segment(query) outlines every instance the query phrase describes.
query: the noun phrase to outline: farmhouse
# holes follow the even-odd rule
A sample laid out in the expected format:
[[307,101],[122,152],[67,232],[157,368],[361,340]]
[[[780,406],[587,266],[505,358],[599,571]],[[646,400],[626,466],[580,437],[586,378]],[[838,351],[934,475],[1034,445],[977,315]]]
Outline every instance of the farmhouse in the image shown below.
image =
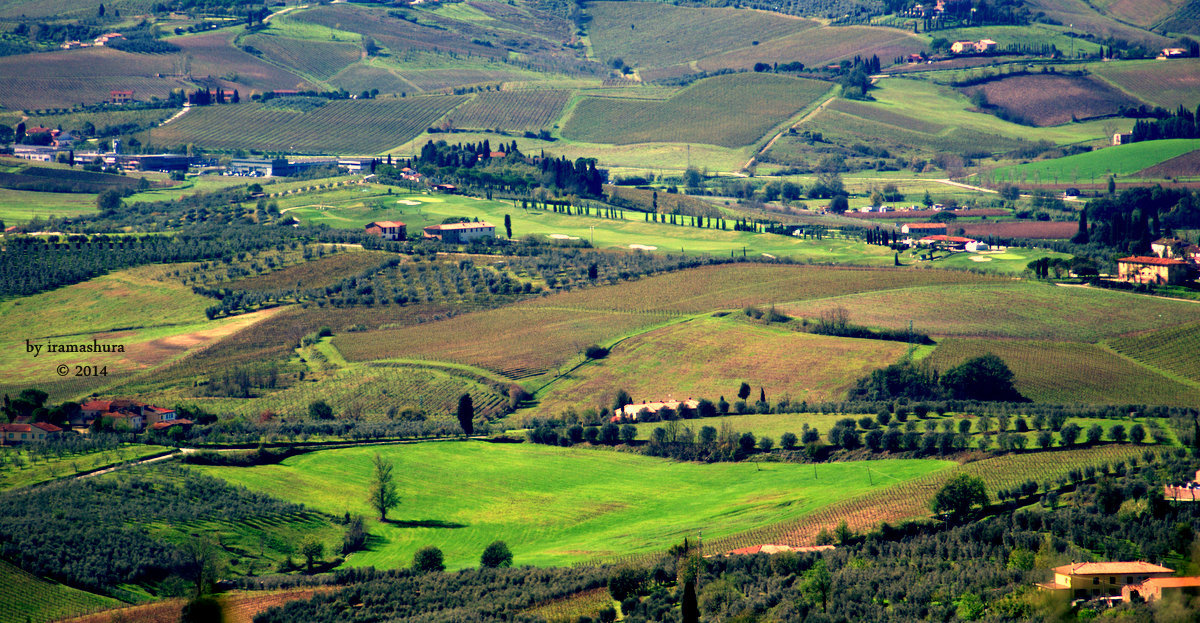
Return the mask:
[[1163,48],[1158,58],[1161,59],[1188,57],[1188,49],[1175,47],[1173,48]]
[[948,233],[947,225],[943,223],[908,223],[901,226],[901,232],[905,234],[937,235],[939,234],[944,235]]
[[975,44],[973,41],[965,40],[958,41],[955,41],[951,46],[951,53],[960,54],[966,52],[973,52],[975,48]]
[[610,418],[610,422],[618,422],[624,420],[638,421],[638,415],[644,411],[648,413],[658,413],[666,409],[677,410],[682,406],[688,409],[696,409],[699,405],[698,400],[690,399],[682,402],[674,400],[634,403],[626,405],[619,409],[614,410],[614,415]]
[[468,222],[466,223],[452,223],[429,226],[424,228],[424,237],[428,239],[437,239],[443,242],[452,244],[465,243],[484,238],[495,238],[495,226],[486,222]]
[[1123,592],[1124,587],[1140,584],[1152,578],[1169,578],[1175,572],[1168,568],[1141,561],[1134,562],[1111,562],[1077,563],[1053,568],[1054,576],[1053,581],[1036,584],[1040,589],[1066,592],[1071,599],[1086,599],[1105,596],[1112,596]]
[[1165,577],[1148,579],[1140,584],[1123,586],[1121,590],[1122,599],[1126,602],[1140,600],[1151,602],[1170,596],[1183,596],[1192,597],[1200,595],[1200,577]]
[[1185,261],[1195,261],[1192,259],[1198,253],[1200,253],[1200,247],[1193,245],[1187,241],[1175,238],[1161,238],[1151,243],[1151,250],[1154,255],[1161,258],[1166,258],[1177,259]]
[[1132,133],[1114,133],[1112,140],[1112,145],[1117,146],[1134,142],[1132,139]]
[[1132,283],[1149,284],[1176,284],[1190,280],[1193,268],[1189,263],[1178,259],[1144,256],[1132,256],[1118,259],[1118,280]]
[[0,445],[9,445],[34,441],[42,441],[63,431],[60,427],[44,422],[0,424]]
[[123,104],[133,101],[134,90],[112,90],[110,93],[110,102],[114,104]]
[[73,426],[80,425],[90,426],[96,419],[126,422],[130,430],[139,431],[148,426],[154,426],[163,422],[172,422],[178,419],[176,410],[156,406],[129,399],[115,399],[111,400],[92,400],[81,405],[79,415],[71,421]]
[[406,223],[395,221],[378,221],[369,223],[365,227],[366,233],[371,234],[378,235],[385,239],[395,241],[402,241],[407,239],[406,228]]

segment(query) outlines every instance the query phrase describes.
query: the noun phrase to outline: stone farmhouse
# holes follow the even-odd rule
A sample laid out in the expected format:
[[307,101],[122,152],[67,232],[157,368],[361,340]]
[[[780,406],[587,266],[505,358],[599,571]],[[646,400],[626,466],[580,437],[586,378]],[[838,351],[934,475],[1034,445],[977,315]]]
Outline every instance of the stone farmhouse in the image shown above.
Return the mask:
[[32,423],[22,423],[0,424],[0,445],[11,445],[36,441],[43,441],[48,438],[55,436],[63,431],[60,427],[44,422],[36,422]]
[[1171,578],[1174,573],[1172,569],[1142,561],[1134,562],[1106,562],[1076,563],[1053,568],[1054,580],[1037,584],[1041,590],[1060,591],[1067,593],[1070,599],[1090,599],[1120,595],[1126,587],[1140,585],[1148,580],[1158,578]]
[[81,405],[79,415],[71,421],[73,426],[91,426],[96,419],[109,420],[116,422],[125,422],[130,431],[139,432],[148,428],[152,430],[163,430],[176,426],[190,427],[193,423],[189,420],[178,417],[176,411],[128,399],[114,399],[112,400],[92,400]]
[[1195,266],[1188,262],[1178,259],[1149,256],[1132,256],[1118,259],[1118,280],[1132,283],[1162,285],[1177,284],[1192,280],[1195,270]]
[[485,238],[495,238],[495,226],[487,222],[468,222],[466,223],[453,223],[428,226],[424,228],[424,237],[428,239],[437,239],[443,242],[453,244],[466,243]]
[[378,235],[387,240],[396,241],[402,241],[407,239],[406,224],[398,221],[378,221],[369,223],[365,227],[366,233],[371,234]]
[[638,421],[639,415],[644,411],[648,413],[658,413],[666,409],[677,410],[682,406],[689,409],[698,409],[699,401],[690,398],[684,402],[673,400],[633,403],[626,405],[620,409],[616,409],[610,420],[611,422],[630,421]]

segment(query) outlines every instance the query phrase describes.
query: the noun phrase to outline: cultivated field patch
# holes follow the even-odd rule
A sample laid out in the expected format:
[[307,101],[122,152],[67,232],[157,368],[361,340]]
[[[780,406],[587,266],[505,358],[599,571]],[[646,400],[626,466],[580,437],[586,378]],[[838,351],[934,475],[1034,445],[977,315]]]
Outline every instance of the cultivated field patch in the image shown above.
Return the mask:
[[915,331],[945,337],[1014,338],[1092,342],[1132,332],[1197,321],[1200,317],[1200,305],[1186,302],[1147,298],[1128,293],[1086,288],[1065,288],[1030,282],[1012,282],[975,285],[952,285],[851,295],[782,307],[786,313],[817,319],[823,311],[841,307],[848,309],[851,323],[905,330],[911,320]]
[[963,93],[972,97],[981,92],[989,105],[998,107],[1010,115],[1038,126],[1053,126],[1087,118],[1114,114],[1122,107],[1135,107],[1141,103],[1120,91],[1090,77],[1042,74],[1009,77],[962,89]]
[[1196,94],[1200,87],[1200,59],[1173,59],[1163,62],[1151,60],[1101,64],[1089,66],[1090,71],[1143,101],[1172,110],[1182,106],[1192,109],[1196,104]]
[[361,58],[362,50],[359,44],[324,41],[300,40],[268,34],[262,34],[245,38],[244,43],[262,52],[264,56],[285,65],[299,74],[310,76],[318,80],[326,80]]
[[534,90],[479,93],[452,113],[454,126],[464,128],[497,129],[513,131],[537,131],[553,123],[561,113],[568,100],[570,92],[563,90]]
[[[258,148],[270,151],[299,152],[326,154],[375,154],[408,141],[466,98],[460,96],[425,96],[395,99],[349,100],[330,101],[306,113],[254,103],[204,107],[193,111],[172,123],[151,131],[154,143],[167,144],[193,143],[214,149]],[[341,128],[331,133],[328,128]]]
[[755,142],[774,126],[782,122],[827,92],[831,85],[818,81],[781,76],[749,73],[715,77],[702,80],[661,103],[627,101],[608,98],[586,98],[581,101],[563,128],[564,137],[584,142],[625,144],[649,142],[703,143],[737,148]]
[[928,361],[939,369],[946,370],[972,357],[992,353],[1002,358],[1014,373],[1014,386],[1026,397],[1039,402],[1055,403],[1196,405],[1200,398],[1200,389],[1165,377],[1096,345],[1072,342],[1009,340],[988,340],[948,338],[939,344]]
[[679,7],[664,3],[640,3],[600,1],[589,3],[586,11],[593,17],[588,30],[595,56],[606,64],[618,58],[635,67],[663,67],[693,60],[699,51],[704,55],[753,46],[761,42],[818,26],[814,21],[768,13],[722,8],[699,8]]
[[867,58],[878,56],[883,66],[890,65],[893,59],[922,51],[927,45],[912,34],[893,29],[863,26],[807,28],[797,33],[729,51],[710,55],[703,53],[696,65],[700,70],[713,71],[724,69],[749,69],[759,62],[772,64],[799,61],[807,66],[816,67],[856,56]]
[[86,612],[117,605],[122,603],[114,599],[93,594],[34,576],[7,562],[0,560],[0,623],[24,623],[34,621],[40,623],[77,615]]
[[626,390],[635,402],[706,397],[715,402],[722,395],[732,404],[741,381],[751,384],[755,401],[761,388],[772,403],[786,396],[793,402],[840,400],[856,379],[898,360],[908,349],[903,343],[821,336],[753,324],[736,316],[722,319],[706,317],[657,329],[616,343],[608,357],[575,370],[567,377],[556,382],[551,392],[541,400],[537,413],[555,417],[568,407],[579,408],[611,404],[617,390]]
[[1200,346],[1200,322],[1181,325],[1114,339],[1108,343],[1111,347],[1122,354],[1160,369],[1193,381],[1200,382],[1200,371],[1195,364],[1195,354]]

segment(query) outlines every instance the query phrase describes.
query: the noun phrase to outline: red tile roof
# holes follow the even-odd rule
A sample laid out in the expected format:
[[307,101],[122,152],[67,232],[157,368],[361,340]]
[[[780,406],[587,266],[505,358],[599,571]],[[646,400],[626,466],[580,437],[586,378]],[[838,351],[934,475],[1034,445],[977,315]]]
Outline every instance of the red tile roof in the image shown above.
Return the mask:
[[1118,263],[1124,263],[1148,265],[1163,266],[1186,266],[1187,262],[1181,260],[1168,258],[1163,258],[1152,256],[1131,256],[1118,259]]
[[922,241],[942,242],[963,243],[977,242],[974,239],[956,236],[940,235],[933,235],[931,236],[927,236],[920,239]]
[[30,426],[38,428],[48,433],[61,432],[63,429],[55,425],[44,422],[36,422],[30,425]]
[[1189,587],[1200,586],[1200,577],[1190,576],[1192,577],[1176,577],[1152,578],[1145,581],[1140,585],[1144,588],[1151,588],[1155,587],[1164,588]]
[[1105,575],[1159,573],[1174,573],[1172,569],[1142,561],[1134,562],[1105,562],[1079,563],[1057,567],[1053,571],[1060,574],[1069,575]]
[[184,426],[190,426],[194,424],[191,420],[181,418],[175,420],[163,421],[157,422],[150,427],[155,430],[163,430],[177,425]]
[[943,223],[909,223],[904,225],[910,229],[944,229],[948,226]]
[[111,409],[113,401],[111,400],[93,400],[85,403],[80,406],[80,409],[84,411],[108,411]]
[[395,227],[406,227],[406,223],[395,221],[379,221],[373,222],[367,225],[368,228],[372,226],[397,228]]

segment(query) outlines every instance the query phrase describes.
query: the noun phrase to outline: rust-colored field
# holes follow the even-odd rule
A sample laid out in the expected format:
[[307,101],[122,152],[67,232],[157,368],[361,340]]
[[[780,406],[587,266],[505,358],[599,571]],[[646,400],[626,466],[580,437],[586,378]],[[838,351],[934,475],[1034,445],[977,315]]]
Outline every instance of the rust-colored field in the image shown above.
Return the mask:
[[1138,106],[1139,102],[1122,92],[1090,77],[1047,74],[1035,74],[1010,77],[963,89],[964,93],[969,96],[982,92],[990,105],[998,107],[1012,115],[1039,127],[1059,125],[1070,122],[1074,119],[1083,119],[1116,113],[1121,106]]
[[152,96],[167,97],[171,90],[186,86],[181,80],[171,77],[172,65],[170,58],[165,56],[132,54],[105,47],[88,48],[12,56],[0,58],[0,106],[12,109],[29,109],[62,108],[76,106],[81,102],[92,103],[108,100],[113,89],[132,89],[139,100],[148,100]]
[[1168,160],[1142,170],[1135,174],[1134,177],[1155,179],[1163,178],[1200,175],[1200,149]]
[[320,288],[332,285],[346,277],[375,266],[396,255],[380,251],[353,251],[339,253],[323,258],[294,265],[268,273],[231,282],[221,286],[232,290],[265,291],[288,289],[299,289]]
[[[224,615],[224,623],[252,623],[253,617],[271,607],[301,599],[308,599],[319,592],[325,592],[333,589],[321,587],[273,591],[235,591],[221,595],[218,599]],[[164,601],[104,611],[62,621],[62,623],[110,623],[114,621],[121,621],[125,623],[177,623],[180,619],[181,612],[186,601],[182,599],[170,599]]]
[[[191,58],[188,68],[192,77],[210,76],[228,89],[240,87],[260,91],[279,89],[303,89],[309,86],[303,78],[270,64],[230,44],[229,39],[232,34],[224,31],[173,39],[170,41],[182,48],[181,54]],[[242,93],[243,99],[248,94]]]
[[1053,222],[1031,221],[1020,221],[1018,222],[989,222],[967,223],[957,224],[952,227],[964,229],[964,236],[975,238],[982,238],[990,236],[1005,238],[1052,239],[1070,239],[1078,230],[1078,223],[1066,221]]

